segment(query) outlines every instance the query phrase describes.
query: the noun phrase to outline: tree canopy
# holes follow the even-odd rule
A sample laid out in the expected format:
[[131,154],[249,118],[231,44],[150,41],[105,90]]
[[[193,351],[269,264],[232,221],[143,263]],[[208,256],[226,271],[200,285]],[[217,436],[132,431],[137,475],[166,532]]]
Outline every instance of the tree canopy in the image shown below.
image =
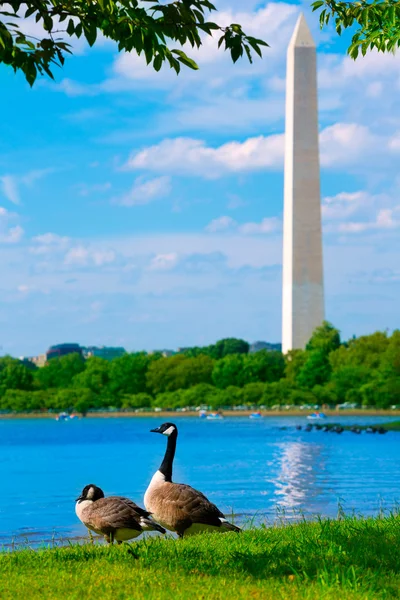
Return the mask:
[[336,404],[350,402],[359,405],[387,408],[400,402],[400,331],[396,330],[390,335],[386,332],[379,332],[342,342],[338,330],[326,322],[316,329],[304,350],[295,350],[284,355],[280,352],[263,350],[249,353],[249,345],[242,340],[228,338],[210,346],[189,348],[171,357],[164,357],[159,353],[137,352],[109,361],[94,356],[84,361],[81,356],[74,354],[52,359],[43,367],[32,371],[26,363],[10,357],[0,358],[0,411],[20,411],[75,410],[81,412],[113,408],[128,410],[158,407],[168,409],[204,406],[215,408],[244,405],[253,406]]
[[351,29],[353,33],[351,43],[348,49],[348,53],[353,59],[357,58],[360,52],[363,56],[370,50],[375,49],[380,52],[395,51],[400,45],[400,2],[395,0],[375,0],[371,2],[360,0],[356,2],[343,2],[332,0],[317,0],[311,4],[314,11],[321,9],[320,18],[321,28],[333,21],[335,25],[336,31],[340,36],[344,30]]
[[[167,3],[162,0],[98,0],[94,2],[87,0],[10,0],[0,5],[0,62],[10,66],[16,71],[21,70],[31,86],[39,73],[53,78],[53,66],[63,66],[66,53],[72,53],[74,39],[84,37],[92,47],[100,35],[116,42],[120,51],[135,51],[159,72],[164,62],[178,73],[182,64],[193,69],[199,68],[194,60],[185,53],[184,47],[199,48],[203,42],[202,34],[219,36],[218,45],[229,51],[235,63],[244,53],[251,63],[253,51],[262,56],[261,46],[268,46],[265,42],[245,34],[240,24],[234,23],[225,27],[207,20],[208,13],[218,10],[209,0],[177,0]],[[25,32],[23,18],[32,18],[43,30],[43,37],[35,37]]]

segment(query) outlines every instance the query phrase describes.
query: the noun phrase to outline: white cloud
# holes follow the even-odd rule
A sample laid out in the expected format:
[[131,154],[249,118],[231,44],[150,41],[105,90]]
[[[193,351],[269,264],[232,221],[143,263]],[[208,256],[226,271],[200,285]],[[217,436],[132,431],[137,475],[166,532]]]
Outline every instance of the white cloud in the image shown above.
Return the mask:
[[[242,142],[232,141],[225,143],[218,147],[209,147],[204,140],[181,137],[163,140],[157,144],[132,153],[125,166],[126,169],[143,170],[201,176],[207,178],[214,178],[229,174],[262,170],[283,170],[284,134],[274,134],[269,136],[250,137]],[[365,126],[354,123],[337,123],[324,129],[320,133],[321,166],[331,168],[362,166],[370,169],[371,165],[365,162],[366,157],[375,157],[374,163],[382,166],[382,159],[397,147],[397,138],[387,138],[374,134]],[[379,157],[375,156],[379,147]],[[392,166],[388,160],[387,168]]]
[[67,248],[71,241],[69,237],[60,235],[49,232],[44,234],[39,235],[32,238],[33,246],[31,246],[29,250],[32,254],[41,255],[51,255],[63,251]]
[[171,178],[168,176],[161,176],[161,177],[145,180],[141,177],[137,178],[129,192],[122,196],[113,200],[113,203],[128,207],[147,204],[155,200],[169,195],[172,189],[171,182]]
[[39,235],[32,238],[32,241],[39,244],[48,245],[64,245],[69,242],[70,238],[49,232],[48,233]]
[[213,220],[207,225],[206,230],[211,233],[219,232],[228,230],[237,225],[236,221],[232,218],[228,216],[222,216]]
[[279,230],[281,226],[281,223],[279,219],[275,217],[270,218],[264,218],[260,223],[252,222],[246,223],[239,227],[239,231],[245,235],[251,235],[258,234],[271,233]]
[[366,191],[342,192],[334,196],[324,197],[322,204],[322,214],[324,222],[324,233],[360,233],[368,231],[378,231],[394,229],[400,226],[400,205],[395,205],[398,200],[398,190],[395,185],[388,193],[372,194]]
[[387,152],[388,148],[388,141],[372,133],[367,126],[361,125],[354,123],[337,123],[324,129],[320,135],[321,159],[321,166],[334,167],[352,165],[359,162],[364,156],[375,155],[379,146],[381,152]]
[[18,188],[16,178],[10,175],[5,175],[0,177],[0,181],[3,194],[8,200],[14,204],[19,204],[20,200]]
[[102,266],[108,264],[110,264],[114,262],[116,257],[115,252],[111,250],[100,250],[98,251],[94,251],[91,253],[91,257],[93,261],[96,266]]
[[16,244],[21,241],[24,234],[23,228],[19,225],[10,226],[12,222],[18,221],[18,215],[10,212],[6,209],[4,207],[0,207],[0,243],[5,244]]
[[205,230],[210,233],[219,233],[225,231],[231,231],[233,230],[242,235],[255,235],[268,233],[272,233],[279,230],[281,227],[281,220],[275,217],[267,218],[262,219],[260,223],[254,222],[249,222],[242,224],[238,224],[235,220],[228,216],[223,216],[213,220],[206,226]]
[[19,285],[18,284],[17,290],[21,293],[26,294],[30,289],[31,288],[27,285],[23,284]]
[[178,254],[174,252],[164,254],[157,254],[151,261],[149,267],[150,270],[159,271],[164,271],[172,269],[177,265],[178,261]]
[[283,159],[283,135],[272,135],[268,137],[259,136],[254,138],[249,138],[243,142],[231,141],[216,148],[208,147],[204,141],[188,138],[165,139],[158,144],[144,149],[131,155],[126,165],[126,169],[143,169],[171,173],[200,175],[209,178],[214,178],[229,173],[270,168],[274,169],[281,168]]
[[322,202],[322,217],[326,220],[337,220],[344,219],[352,215],[360,209],[360,207],[370,206],[372,198],[367,192],[363,191],[351,192],[353,193],[346,192],[342,192],[334,196],[325,197]]
[[88,248],[82,245],[78,245],[69,249],[64,258],[64,264],[68,266],[88,266],[93,265],[98,267],[110,264],[114,262],[116,258],[116,253],[112,250],[105,250]]
[[82,266],[88,264],[89,253],[88,249],[82,246],[77,246],[70,249],[67,253],[63,262],[67,265],[80,265]]
[[5,232],[0,234],[0,242],[2,243],[11,244],[15,244],[21,241],[22,238],[24,234],[24,230],[21,226],[17,225],[17,226],[12,227]]
[[32,170],[24,174],[16,176],[7,174],[0,177],[0,183],[1,189],[5,197],[11,202],[16,205],[20,204],[20,195],[19,186],[22,185],[29,187],[33,186],[35,182],[52,172],[53,168],[47,168],[45,169],[38,169]]
[[366,221],[342,223],[339,227],[339,231],[343,233],[359,233],[374,230],[383,230],[394,229],[400,227],[400,218],[396,218],[395,214],[400,207],[393,209],[388,209],[388,208],[379,210],[374,221]]

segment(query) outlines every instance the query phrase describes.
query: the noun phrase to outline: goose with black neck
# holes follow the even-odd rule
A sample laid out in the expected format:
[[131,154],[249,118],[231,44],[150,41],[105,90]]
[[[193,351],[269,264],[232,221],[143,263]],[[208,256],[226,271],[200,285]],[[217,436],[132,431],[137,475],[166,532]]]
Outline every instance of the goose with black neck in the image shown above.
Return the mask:
[[186,484],[172,482],[172,473],[178,434],[177,425],[168,422],[150,431],[164,435],[168,438],[166,451],[160,467],[153,476],[144,496],[144,503],[147,511],[151,513],[155,520],[168,530],[177,533],[179,537],[185,537],[207,531],[216,533],[235,532],[241,532],[240,528],[228,522],[222,512],[199,491]]

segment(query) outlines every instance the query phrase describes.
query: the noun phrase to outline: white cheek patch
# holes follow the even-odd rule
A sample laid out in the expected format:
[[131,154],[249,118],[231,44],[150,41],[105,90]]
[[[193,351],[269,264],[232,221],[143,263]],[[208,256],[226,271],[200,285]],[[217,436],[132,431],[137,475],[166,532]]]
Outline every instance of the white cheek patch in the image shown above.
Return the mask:
[[170,435],[175,431],[175,427],[171,426],[168,429],[163,432],[163,435],[169,436]]

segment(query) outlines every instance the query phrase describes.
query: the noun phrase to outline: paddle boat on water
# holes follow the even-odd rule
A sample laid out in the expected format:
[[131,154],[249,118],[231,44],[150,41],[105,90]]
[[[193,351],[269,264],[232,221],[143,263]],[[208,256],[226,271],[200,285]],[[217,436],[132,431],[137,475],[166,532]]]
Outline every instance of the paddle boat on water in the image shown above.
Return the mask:
[[258,419],[262,418],[262,416],[260,412],[253,412],[255,413],[251,413],[249,417],[251,419]]
[[224,418],[222,414],[218,413],[211,413],[205,417],[209,420],[222,420]]
[[327,418],[327,417],[324,413],[320,412],[315,412],[310,415],[307,416],[307,419],[312,420],[322,420]]
[[78,415],[74,414],[69,415],[69,414],[65,412],[61,412],[56,418],[56,421],[65,421],[74,420],[79,418]]

